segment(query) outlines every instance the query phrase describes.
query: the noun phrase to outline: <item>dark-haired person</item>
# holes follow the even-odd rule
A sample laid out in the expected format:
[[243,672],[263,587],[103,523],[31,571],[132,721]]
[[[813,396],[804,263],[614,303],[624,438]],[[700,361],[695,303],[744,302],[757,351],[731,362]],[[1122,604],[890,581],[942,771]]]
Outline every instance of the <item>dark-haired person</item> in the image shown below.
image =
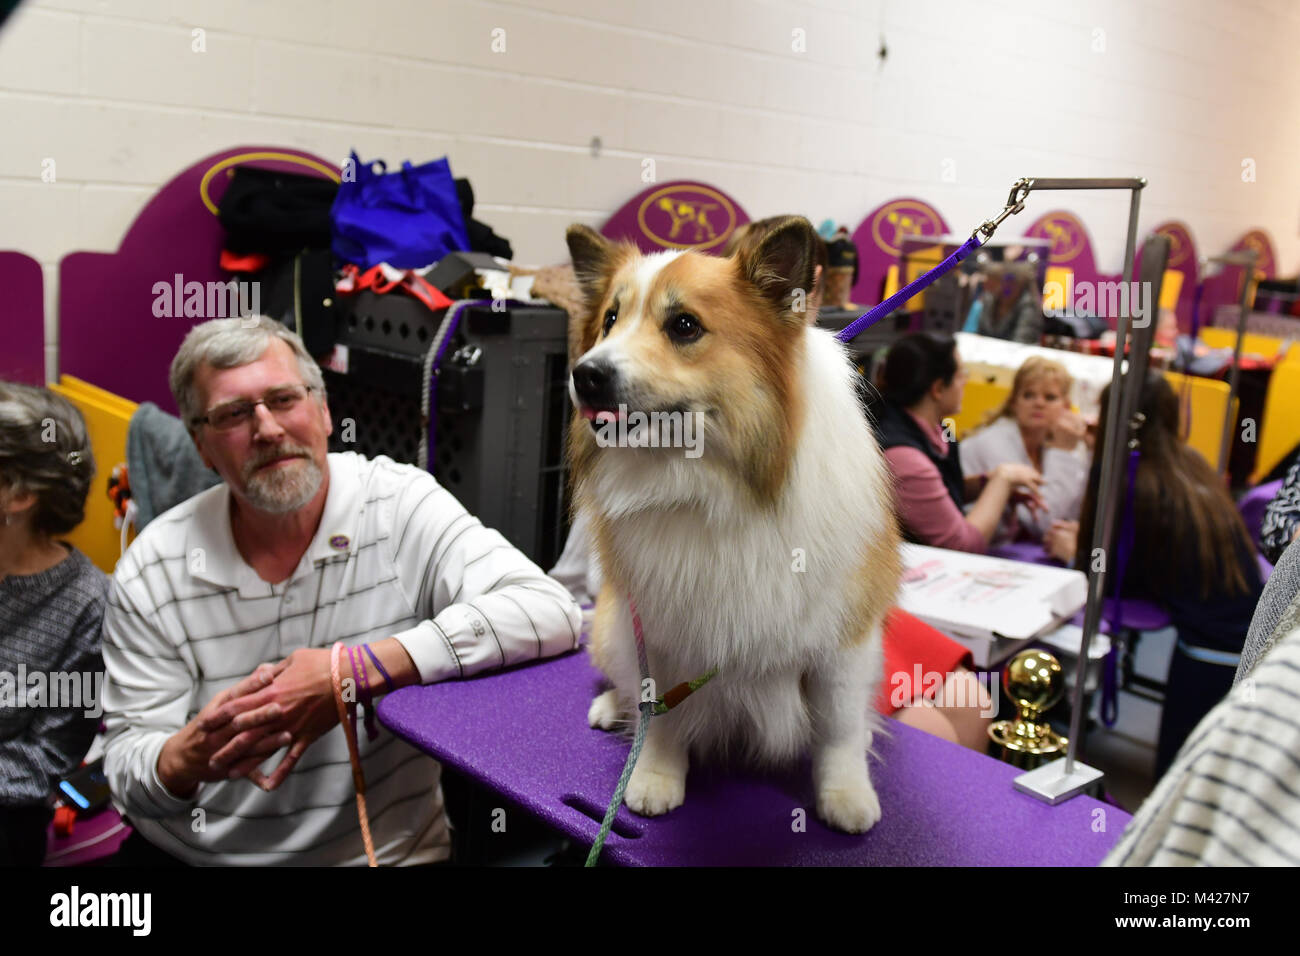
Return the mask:
[[[96,733],[97,700],[62,700],[56,691],[75,679],[78,688],[101,686],[95,675],[101,673],[100,636],[109,579],[81,552],[57,539],[81,523],[94,466],[85,425],[80,412],[62,397],[46,389],[0,382],[0,865],[39,865],[44,859],[50,811],[47,801],[59,779],[79,766]],[[44,675],[45,693],[26,677]]]
[[987,268],[980,293],[972,303],[963,330],[986,336],[1027,344],[1040,344],[1044,322],[1040,295],[1036,286],[1036,273],[1033,266],[1027,263],[996,263]]
[[[1120,587],[1122,596],[1154,601],[1166,607],[1179,637],[1171,661],[1157,747],[1155,775],[1161,777],[1194,727],[1231,688],[1249,626],[1263,588],[1255,552],[1237,508],[1214,469],[1179,437],[1179,399],[1161,372],[1151,370],[1144,381],[1138,409],[1146,418],[1135,434],[1141,449],[1133,493],[1133,544]],[[1087,549],[1091,547],[1100,464],[1094,459],[1075,542],[1067,532],[1058,556],[1086,568]],[[1099,434],[1106,434],[1109,386],[1101,392]],[[1110,559],[1107,569],[1117,571],[1117,559]],[[1108,591],[1114,589],[1113,573],[1107,582]],[[1111,540],[1119,543],[1118,527]]]
[[1300,672],[1300,543],[1292,543],[1281,555],[1255,610],[1233,688],[1199,723],[1102,864],[1108,866],[1229,866],[1252,865],[1293,866],[1300,864],[1300,730],[1300,699],[1295,692],[1295,675]]
[[[985,553],[998,528],[1004,509],[1012,500],[1022,500],[1039,509],[1043,506],[1038,491],[1043,479],[1037,469],[1025,464],[1003,463],[982,475],[963,476],[958,445],[943,422],[960,411],[966,376],[953,337],[923,332],[901,337],[890,348],[884,364],[881,388],[882,399],[871,408],[877,437],[895,477],[899,515],[907,540],[933,546],[976,553]],[[962,506],[973,499],[969,512],[963,513]]]

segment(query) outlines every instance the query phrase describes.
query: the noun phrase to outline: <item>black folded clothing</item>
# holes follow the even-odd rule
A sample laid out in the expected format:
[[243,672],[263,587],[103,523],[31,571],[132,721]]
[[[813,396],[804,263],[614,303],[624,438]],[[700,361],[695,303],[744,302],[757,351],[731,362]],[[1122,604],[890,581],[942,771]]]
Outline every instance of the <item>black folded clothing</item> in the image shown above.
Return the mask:
[[475,200],[472,186],[466,177],[454,180],[464,220],[466,224],[471,251],[485,253],[511,261],[513,257],[512,247],[508,240],[496,234],[490,226],[472,218],[473,209]]
[[238,166],[219,204],[219,219],[229,235],[225,248],[239,254],[260,253],[276,257],[296,254],[304,249],[328,249],[331,242],[331,224],[330,213],[339,185],[328,179],[244,166]]

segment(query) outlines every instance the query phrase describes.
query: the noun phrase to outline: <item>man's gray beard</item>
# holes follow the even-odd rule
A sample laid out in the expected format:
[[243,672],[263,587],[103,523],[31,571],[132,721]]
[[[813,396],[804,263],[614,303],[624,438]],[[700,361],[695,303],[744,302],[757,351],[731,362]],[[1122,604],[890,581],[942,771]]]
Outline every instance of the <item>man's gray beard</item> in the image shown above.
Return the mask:
[[309,458],[301,458],[294,465],[276,467],[268,471],[256,471],[246,482],[245,495],[250,505],[261,511],[276,514],[283,514],[295,511],[309,503],[319,490],[323,479],[323,473],[315,461]]

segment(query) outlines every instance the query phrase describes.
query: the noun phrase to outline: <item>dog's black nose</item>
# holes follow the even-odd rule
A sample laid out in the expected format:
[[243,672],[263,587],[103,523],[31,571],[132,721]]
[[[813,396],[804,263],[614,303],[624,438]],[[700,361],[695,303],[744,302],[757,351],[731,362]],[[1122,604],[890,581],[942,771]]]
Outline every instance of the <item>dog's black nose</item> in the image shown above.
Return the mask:
[[591,407],[604,408],[614,407],[616,372],[611,364],[597,359],[580,362],[573,370],[573,380],[576,393],[583,403]]

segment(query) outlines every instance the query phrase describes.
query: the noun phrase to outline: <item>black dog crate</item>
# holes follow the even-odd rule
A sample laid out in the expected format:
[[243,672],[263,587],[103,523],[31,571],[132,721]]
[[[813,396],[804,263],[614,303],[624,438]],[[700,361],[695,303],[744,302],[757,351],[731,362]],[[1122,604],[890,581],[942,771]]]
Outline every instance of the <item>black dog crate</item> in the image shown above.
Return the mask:
[[568,532],[568,494],[564,450],[571,409],[567,386],[567,314],[557,308],[509,305],[497,312],[488,304],[464,307],[437,374],[435,448],[426,448],[427,418],[423,410],[430,351],[446,316],[402,295],[362,293],[351,300],[340,343],[347,348],[347,373],[324,370],[335,427],[331,451],[354,450],[367,456],[386,455],[396,460],[425,467],[486,525],[496,529],[544,570],[554,565]]

